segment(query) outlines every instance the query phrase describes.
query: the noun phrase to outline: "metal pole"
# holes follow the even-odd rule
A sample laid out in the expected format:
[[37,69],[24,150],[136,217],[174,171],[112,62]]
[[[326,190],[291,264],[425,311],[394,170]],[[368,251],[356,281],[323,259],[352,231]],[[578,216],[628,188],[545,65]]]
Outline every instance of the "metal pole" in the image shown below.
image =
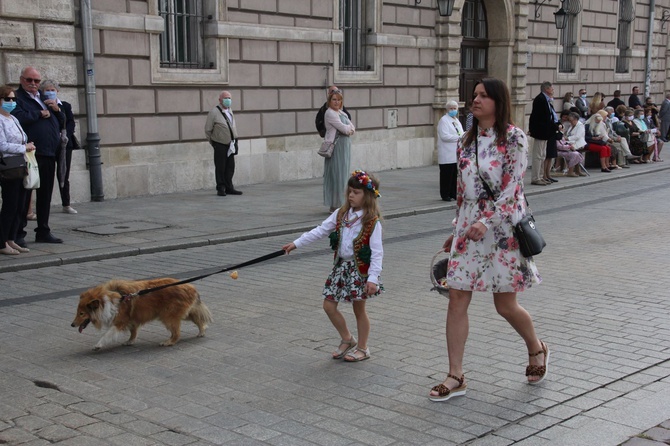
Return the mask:
[[650,96],[651,80],[651,66],[653,37],[655,14],[655,0],[650,0],[650,9],[649,16],[646,55],[645,80],[644,93],[644,97],[642,101],[644,105],[644,99]]
[[85,72],[86,103],[87,113],[87,124],[88,130],[86,139],[91,193],[91,201],[104,201],[100,148],[99,146],[100,138],[98,131],[95,79],[94,64],[94,49],[92,31],[91,9],[90,0],[81,0],[80,4],[84,68]]

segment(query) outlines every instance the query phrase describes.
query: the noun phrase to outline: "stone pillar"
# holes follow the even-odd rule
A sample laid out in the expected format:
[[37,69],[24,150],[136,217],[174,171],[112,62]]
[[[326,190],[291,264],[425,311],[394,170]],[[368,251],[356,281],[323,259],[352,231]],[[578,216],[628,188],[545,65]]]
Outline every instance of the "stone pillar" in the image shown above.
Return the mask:
[[528,48],[528,18],[529,6],[527,0],[519,0],[514,2],[514,28],[511,67],[511,77],[509,85],[511,94],[512,106],[512,118],[516,125],[524,129],[528,129],[525,120],[525,108],[528,102],[526,91],[527,80]]

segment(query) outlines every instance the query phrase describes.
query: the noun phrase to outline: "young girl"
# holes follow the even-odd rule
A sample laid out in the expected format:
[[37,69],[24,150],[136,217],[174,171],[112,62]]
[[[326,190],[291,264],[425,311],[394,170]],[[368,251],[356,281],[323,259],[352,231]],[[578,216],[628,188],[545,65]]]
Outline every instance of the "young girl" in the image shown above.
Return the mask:
[[[347,183],[347,200],[343,206],[332,213],[321,225],[310,231],[305,233],[293,242],[282,247],[287,253],[328,236],[332,247],[335,252],[333,269],[326,281],[323,292],[323,308],[341,337],[340,345],[332,354],[332,358],[353,362],[369,359],[370,353],[367,343],[370,330],[370,323],[365,308],[366,300],[379,294],[381,289],[380,277],[383,256],[381,218],[376,199],[380,197],[378,180],[364,171],[358,170],[353,172]],[[353,309],[357,322],[359,341],[349,331],[344,316],[338,309],[338,302],[353,302]]]

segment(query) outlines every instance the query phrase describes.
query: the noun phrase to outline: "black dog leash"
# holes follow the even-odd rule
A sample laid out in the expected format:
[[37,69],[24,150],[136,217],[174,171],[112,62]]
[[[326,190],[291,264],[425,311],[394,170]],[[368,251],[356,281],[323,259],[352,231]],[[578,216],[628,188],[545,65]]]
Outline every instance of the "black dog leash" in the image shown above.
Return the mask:
[[212,275],[221,273],[236,269],[242,268],[248,266],[275,258],[285,254],[285,250],[280,250],[248,261],[240,264],[229,267],[210,273],[186,279],[176,282],[148,289],[144,289],[134,293],[123,295],[121,298],[121,302],[146,294],[174,286],[185,284],[208,277]]

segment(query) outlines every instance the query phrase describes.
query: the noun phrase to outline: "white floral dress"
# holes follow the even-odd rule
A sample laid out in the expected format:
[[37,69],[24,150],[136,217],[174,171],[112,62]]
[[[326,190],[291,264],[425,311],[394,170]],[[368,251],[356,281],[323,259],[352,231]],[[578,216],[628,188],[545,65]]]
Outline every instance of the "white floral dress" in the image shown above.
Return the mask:
[[[478,129],[478,142],[479,172],[493,192],[497,200],[490,199],[477,170],[475,155],[475,141],[468,147],[462,147],[465,136],[458,143],[458,154],[457,212],[454,221],[454,235],[447,272],[448,287],[466,291],[519,292],[542,280],[532,259],[520,255],[518,243],[513,234],[513,227],[526,213],[523,180],[526,171],[528,146],[527,137],[521,129],[511,125],[507,127],[506,144],[496,145],[497,136],[494,129]],[[482,239],[476,242],[464,237],[468,228],[478,220],[489,228]]]

